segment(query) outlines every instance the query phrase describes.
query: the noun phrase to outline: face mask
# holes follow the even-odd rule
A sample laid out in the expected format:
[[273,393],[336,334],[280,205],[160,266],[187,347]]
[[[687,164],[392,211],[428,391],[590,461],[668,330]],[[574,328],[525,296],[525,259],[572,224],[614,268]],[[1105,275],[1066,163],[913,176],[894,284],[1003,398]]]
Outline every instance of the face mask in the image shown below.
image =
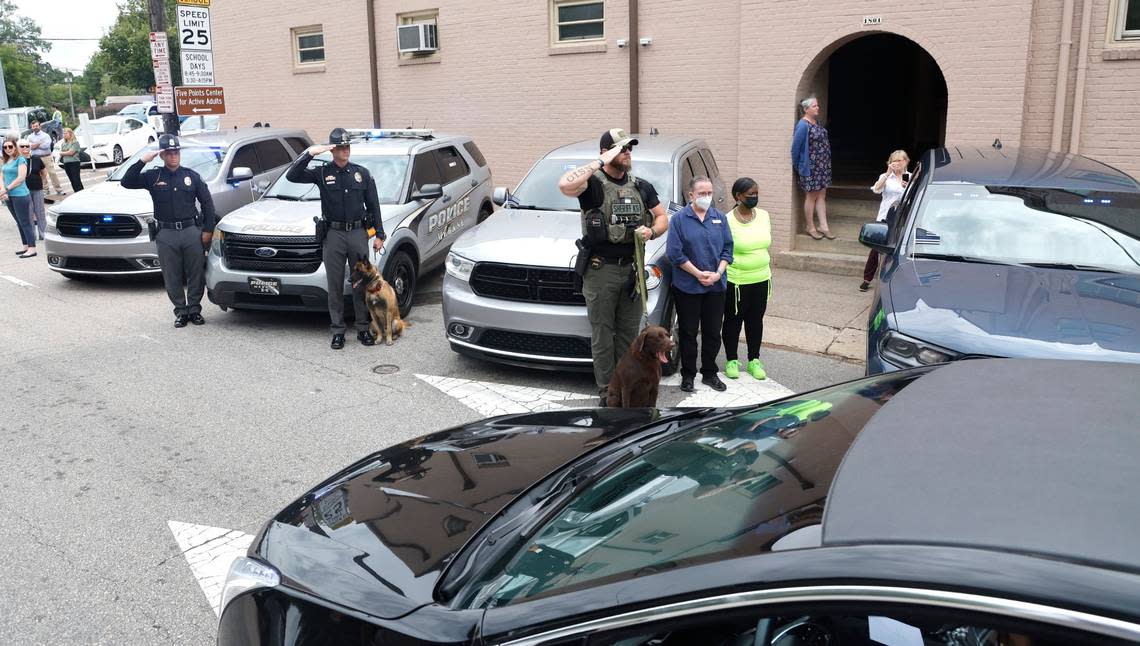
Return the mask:
[[711,206],[712,200],[712,196],[704,196],[702,197],[698,197],[695,201],[696,206],[702,210],[707,210]]
[[747,197],[742,201],[743,205],[750,209],[756,208],[758,204],[758,196],[750,196],[752,197]]

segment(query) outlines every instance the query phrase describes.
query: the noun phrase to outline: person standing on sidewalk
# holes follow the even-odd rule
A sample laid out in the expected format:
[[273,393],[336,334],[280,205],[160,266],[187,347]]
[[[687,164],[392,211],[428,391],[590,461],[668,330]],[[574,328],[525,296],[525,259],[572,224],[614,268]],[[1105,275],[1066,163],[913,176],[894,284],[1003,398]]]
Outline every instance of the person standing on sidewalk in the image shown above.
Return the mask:
[[70,182],[73,192],[77,192],[83,190],[81,175],[81,164],[80,155],[81,147],[71,128],[63,128],[63,142],[60,147],[60,155],[61,163]]
[[639,142],[618,127],[604,132],[599,141],[600,158],[569,171],[560,178],[559,189],[565,196],[578,198],[581,212],[584,248],[578,254],[589,254],[589,264],[582,278],[582,290],[590,323],[593,370],[602,406],[606,404],[609,383],[618,361],[631,346],[640,328],[642,308],[635,291],[636,271],[644,271],[643,267],[635,267],[635,235],[643,242],[664,235],[668,229],[668,218],[653,185],[628,173],[632,167],[631,150]]
[[[368,238],[374,235],[373,248],[377,253],[382,249],[385,239],[377,191],[374,180],[366,168],[350,162],[350,133],[342,128],[335,128],[330,132],[328,145],[313,145],[300,155],[285,175],[289,181],[301,184],[314,184],[318,186],[321,200],[321,211],[326,229],[322,247],[323,261],[326,273],[327,303],[330,318],[331,348],[337,350],[344,348],[345,330],[343,288],[347,264],[368,258]],[[362,288],[353,289],[353,302],[358,339],[363,345],[371,346],[376,343],[368,326],[368,312],[364,304]],[[333,161],[310,169],[307,164],[316,156],[331,151]]]
[[51,135],[41,129],[41,123],[37,120],[32,120],[30,124],[32,132],[27,138],[31,145],[31,155],[41,159],[46,170],[52,186],[58,195],[64,195],[56,173],[52,150],[53,143]]
[[[830,186],[832,179],[832,165],[830,141],[827,130],[818,123],[820,108],[818,100],[814,97],[809,97],[801,102],[802,117],[795,126],[791,151],[793,166],[796,172],[799,186],[805,193],[804,210],[806,233],[815,240],[828,239],[836,239],[829,230],[826,209],[826,189]],[[812,212],[818,217],[819,225],[817,230]]]
[[742,326],[745,333],[747,349],[746,371],[759,381],[766,378],[765,368],[759,358],[763,334],[763,320],[771,290],[771,272],[769,250],[772,238],[769,212],[758,208],[758,183],[751,178],[743,176],[732,185],[732,194],[737,204],[728,217],[733,243],[733,262],[727,266],[727,285],[722,334],[726,360],[724,372],[727,378],[738,379],[740,372],[740,363],[738,359],[739,336]]
[[[871,189],[874,193],[882,196],[876,222],[885,222],[890,209],[902,196],[908,184],[907,180],[904,176],[910,160],[905,150],[896,150],[889,155],[886,173],[880,175],[878,179]],[[877,251],[870,250],[863,274],[863,281],[858,289],[863,292],[867,292],[878,270],[879,262],[879,255]]]
[[[207,185],[196,171],[180,166],[180,143],[176,136],[165,134],[160,136],[157,150],[146,151],[126,172],[120,183],[123,188],[148,190],[152,198],[155,222],[151,237],[156,243],[165,288],[174,307],[176,329],[188,324],[205,325],[200,303],[205,289],[205,249],[210,244],[216,220],[214,205]],[[161,156],[163,166],[142,171],[142,168],[157,156]],[[200,216],[195,201],[201,209]]]
[[9,137],[2,142],[2,176],[3,182],[0,186],[0,201],[4,201],[17,224],[23,248],[15,252],[19,258],[36,257],[36,240],[30,214],[30,192],[26,184],[28,169],[27,159],[19,153],[17,139]]
[[28,161],[28,174],[26,178],[26,183],[30,193],[30,212],[38,239],[43,241],[46,230],[46,214],[44,196],[45,169],[42,162],[42,158],[32,156],[30,152],[30,145],[25,139],[18,142],[19,151]]
[[734,246],[727,216],[712,206],[714,191],[712,182],[707,177],[694,177],[689,184],[689,204],[672,216],[669,227],[671,232],[666,244],[666,254],[674,268],[672,290],[680,337],[678,341],[682,376],[681,391],[693,392],[698,347],[697,340],[698,327],[701,334],[700,346],[702,383],[717,391],[726,391],[726,386],[717,375],[716,358],[721,345],[721,332],[725,307],[725,269],[733,260]]

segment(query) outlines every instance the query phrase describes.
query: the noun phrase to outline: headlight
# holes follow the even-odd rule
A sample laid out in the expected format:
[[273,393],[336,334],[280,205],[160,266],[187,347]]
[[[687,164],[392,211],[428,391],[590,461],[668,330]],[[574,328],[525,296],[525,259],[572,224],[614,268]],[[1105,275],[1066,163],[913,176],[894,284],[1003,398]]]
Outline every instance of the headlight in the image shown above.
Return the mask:
[[143,227],[145,227],[154,220],[154,215],[152,212],[136,214],[137,219],[138,219]]
[[445,265],[447,274],[465,282],[469,280],[474,266],[473,262],[453,252],[448,254]]
[[57,225],[57,220],[59,213],[52,207],[48,207],[45,212],[46,214],[46,226],[49,228],[55,229]]
[[884,359],[899,367],[914,367],[948,362],[956,358],[958,353],[928,343],[893,331],[886,334],[880,344],[880,353]]
[[220,229],[215,229],[210,248],[211,255],[221,257],[223,254],[224,231]]
[[276,569],[264,563],[245,557],[239,557],[233,561],[224,584],[221,601],[219,608],[219,615],[223,612],[229,603],[242,593],[259,588],[273,588],[280,584],[280,576]]
[[661,269],[656,265],[645,265],[646,277],[646,286],[647,290],[653,290],[660,286],[663,273]]

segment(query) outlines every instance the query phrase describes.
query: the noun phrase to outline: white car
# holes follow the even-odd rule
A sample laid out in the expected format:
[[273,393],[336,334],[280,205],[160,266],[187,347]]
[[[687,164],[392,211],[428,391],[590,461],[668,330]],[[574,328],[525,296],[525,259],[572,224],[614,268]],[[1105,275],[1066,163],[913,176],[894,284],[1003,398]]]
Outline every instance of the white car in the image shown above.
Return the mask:
[[81,143],[85,143],[86,139],[85,135],[90,135],[92,143],[86,150],[94,162],[120,164],[127,158],[148,144],[157,140],[158,135],[154,128],[137,118],[115,115],[92,120],[75,130],[76,135]]

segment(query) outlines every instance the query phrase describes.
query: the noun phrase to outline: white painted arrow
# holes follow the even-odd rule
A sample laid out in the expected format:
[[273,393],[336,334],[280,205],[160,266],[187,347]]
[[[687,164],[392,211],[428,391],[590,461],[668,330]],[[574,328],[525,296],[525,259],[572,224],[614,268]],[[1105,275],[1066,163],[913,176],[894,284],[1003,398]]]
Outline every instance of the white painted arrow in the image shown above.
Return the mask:
[[223,587],[229,569],[234,559],[244,556],[254,537],[241,531],[186,523],[170,520],[168,524],[183,555],[215,614],[220,616],[220,606]]
[[429,384],[485,416],[559,410],[568,407],[558,403],[570,400],[583,400],[588,402],[586,406],[594,406],[597,402],[597,395],[576,393],[554,390],[463,379],[415,374],[417,378]]

